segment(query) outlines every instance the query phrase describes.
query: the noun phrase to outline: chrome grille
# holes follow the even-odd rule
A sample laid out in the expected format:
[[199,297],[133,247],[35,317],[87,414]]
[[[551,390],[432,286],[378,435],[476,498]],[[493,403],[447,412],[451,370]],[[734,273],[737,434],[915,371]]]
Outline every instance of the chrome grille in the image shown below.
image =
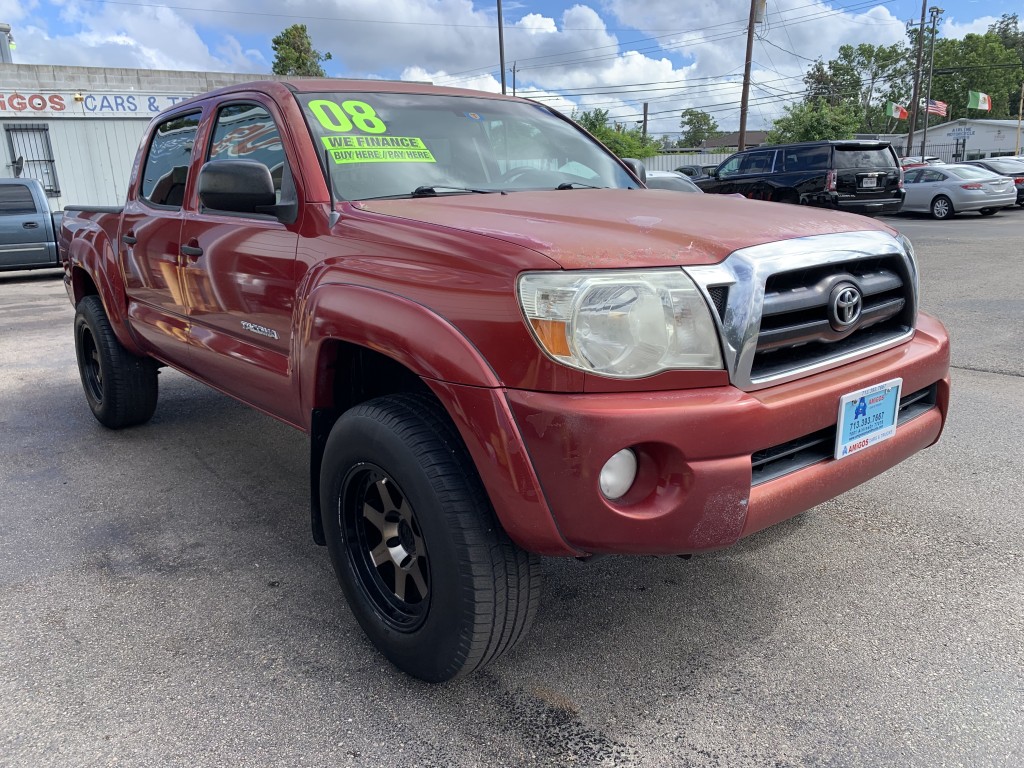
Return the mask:
[[[889,256],[778,273],[767,278],[755,354],[751,369],[752,379],[763,378],[798,367],[809,361],[825,359],[859,349],[872,347],[888,338],[901,336],[912,330],[913,318],[908,310],[914,305],[912,297],[908,298],[908,280],[901,256]],[[830,293],[840,284],[856,286],[862,295],[863,305],[859,321],[848,330],[836,330],[830,321],[828,307]]]
[[[748,392],[817,373],[903,343],[912,336],[917,312],[917,274],[914,259],[897,239],[884,231],[869,231],[811,236],[765,244],[736,251],[720,264],[685,268],[715,309],[726,363],[733,384]],[[840,325],[830,308],[830,295],[853,286],[863,300],[859,317],[850,326]]]

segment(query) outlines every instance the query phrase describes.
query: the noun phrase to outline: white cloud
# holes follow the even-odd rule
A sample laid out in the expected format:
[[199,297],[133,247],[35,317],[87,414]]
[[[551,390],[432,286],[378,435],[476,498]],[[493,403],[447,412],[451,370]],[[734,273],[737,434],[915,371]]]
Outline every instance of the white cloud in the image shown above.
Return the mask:
[[992,16],[985,16],[970,21],[962,22],[958,22],[953,16],[943,20],[940,26],[940,36],[948,38],[960,39],[964,38],[967,34],[977,34],[982,35],[987,32],[990,25],[996,23],[999,19]]
[[531,13],[521,18],[514,26],[532,33],[557,33],[557,26],[552,18],[543,16],[539,14]]
[[18,22],[27,17],[32,11],[36,10],[38,4],[38,0],[0,0],[0,21],[8,23]]
[[[18,62],[195,70],[268,72],[271,58],[270,39],[292,23],[306,24],[315,47],[334,56],[324,66],[330,76],[421,80],[494,92],[501,90],[494,3],[477,0],[292,0],[226,0],[204,11],[63,0],[51,0],[48,6],[61,5],[62,24],[76,30],[72,35],[49,31],[38,10],[39,0],[0,0],[0,12],[17,21]],[[506,67],[516,67],[516,90],[564,110],[602,108],[624,122],[639,119],[644,101],[649,104],[651,134],[678,132],[679,112],[688,107],[710,110],[724,129],[736,127],[749,0],[723,0],[717,3],[681,3],[677,0],[601,0],[590,5],[575,4],[554,18],[517,2],[504,2]],[[839,12],[827,3],[808,0],[771,0],[753,55],[750,128],[766,127],[788,101],[799,97],[809,58],[833,58],[843,43],[890,44],[904,39],[904,25],[882,4],[857,13]],[[986,17],[973,22],[948,19],[942,31],[951,37],[985,29],[993,19]]]
[[97,10],[96,6],[85,7],[73,2],[64,6],[61,12],[61,21],[80,28],[75,35],[51,35],[39,26],[28,26],[19,31],[17,57],[18,63],[53,64],[160,69],[168,70],[263,71],[267,66],[262,54],[253,56],[242,50],[237,41],[229,35],[222,36],[219,47],[221,55],[212,53],[193,25],[174,10],[163,7],[136,7],[127,12],[121,7],[108,4]]

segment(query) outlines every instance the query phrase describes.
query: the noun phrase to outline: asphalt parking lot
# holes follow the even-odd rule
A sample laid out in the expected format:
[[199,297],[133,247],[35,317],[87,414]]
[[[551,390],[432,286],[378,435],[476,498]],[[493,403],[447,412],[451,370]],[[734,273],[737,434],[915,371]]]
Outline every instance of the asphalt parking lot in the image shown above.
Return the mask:
[[860,488],[722,552],[683,559],[609,557],[589,563],[546,559],[544,601],[532,633],[518,649],[476,677],[433,688],[390,668],[365,640],[342,598],[325,552],[309,540],[306,442],[303,436],[173,372],[162,372],[160,405],[150,425],[117,433],[99,427],[85,405],[74,360],[71,307],[56,274],[0,274],[0,766],[815,766],[1024,766],[1024,451],[1024,246],[1024,210],[1014,208],[988,220],[969,213],[944,222],[900,216],[886,219],[914,240],[922,268],[922,306],[946,322],[953,340],[953,391],[949,423],[939,444]]

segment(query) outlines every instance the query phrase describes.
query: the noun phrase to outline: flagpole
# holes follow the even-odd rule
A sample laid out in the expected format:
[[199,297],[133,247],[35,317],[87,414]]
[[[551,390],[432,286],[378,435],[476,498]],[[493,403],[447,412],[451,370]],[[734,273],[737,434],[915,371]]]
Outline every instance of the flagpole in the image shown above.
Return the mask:
[[929,108],[934,66],[934,44],[936,29],[937,19],[945,11],[933,5],[929,10],[931,17],[931,33],[929,71],[926,92],[926,97],[925,120],[921,145],[921,157],[923,162],[925,157],[925,147],[927,138],[929,118],[928,106]]
[[1018,110],[1018,124],[1015,148],[1015,155],[1020,155],[1021,143],[1021,133],[1022,115],[1024,115],[1024,82],[1022,82],[1021,92]]

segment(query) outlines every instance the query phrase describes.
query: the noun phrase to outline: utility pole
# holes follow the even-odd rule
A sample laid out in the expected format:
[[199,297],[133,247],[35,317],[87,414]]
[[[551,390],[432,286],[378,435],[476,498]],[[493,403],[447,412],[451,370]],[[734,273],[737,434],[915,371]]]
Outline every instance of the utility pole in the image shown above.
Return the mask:
[[648,126],[648,102],[644,102],[643,107],[642,135],[644,143],[646,143]]
[[913,135],[916,129],[916,122],[919,109],[920,91],[920,83],[922,64],[925,21],[927,0],[922,0],[921,14],[914,80],[912,94],[912,98],[905,155],[911,155],[913,142]]
[[501,79],[501,91],[504,96],[507,92],[506,87],[505,56],[503,34],[503,22],[502,5],[501,0],[497,0],[498,32]]
[[931,89],[934,66],[934,47],[937,19],[944,11],[936,6],[932,6],[929,10],[931,17],[931,30],[930,53],[929,72],[926,93],[926,107],[924,115],[924,126],[921,144],[921,157],[923,162],[925,155],[925,148],[927,137],[929,118],[929,114],[927,110],[927,102],[930,101]]
[[512,80],[513,96],[516,96],[516,79],[517,65],[517,61],[514,61],[510,71],[511,71],[512,75]]
[[746,129],[748,108],[753,42],[754,38],[755,20],[757,13],[758,0],[751,0],[747,34],[745,61],[741,100],[740,122],[738,140],[738,150],[742,151],[745,147],[746,137]]

